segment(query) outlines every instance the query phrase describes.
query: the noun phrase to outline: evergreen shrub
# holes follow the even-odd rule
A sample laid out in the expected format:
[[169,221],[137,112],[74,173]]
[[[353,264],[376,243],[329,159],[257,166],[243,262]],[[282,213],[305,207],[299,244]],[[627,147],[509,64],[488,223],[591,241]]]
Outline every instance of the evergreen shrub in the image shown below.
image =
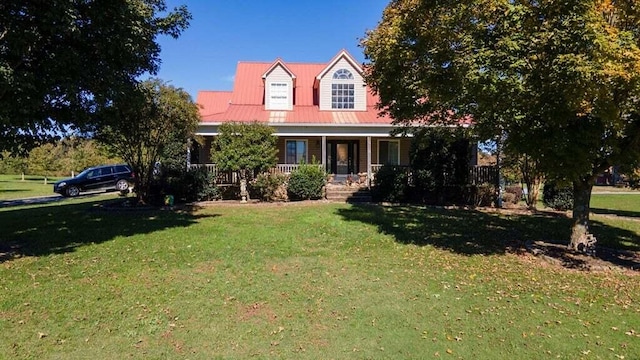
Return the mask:
[[409,177],[406,168],[392,165],[383,165],[378,171],[375,176],[375,180],[374,185],[371,190],[372,200],[380,202],[389,202],[398,203],[406,201],[407,197],[408,183]]
[[573,208],[573,191],[572,186],[556,184],[558,183],[549,182],[544,185],[543,192],[543,202],[545,206],[552,208],[556,210],[565,211],[569,210]]
[[323,195],[323,189],[326,183],[326,173],[314,160],[311,164],[300,164],[298,168],[293,171],[290,175],[287,188],[288,195],[291,200],[297,200],[320,199]]

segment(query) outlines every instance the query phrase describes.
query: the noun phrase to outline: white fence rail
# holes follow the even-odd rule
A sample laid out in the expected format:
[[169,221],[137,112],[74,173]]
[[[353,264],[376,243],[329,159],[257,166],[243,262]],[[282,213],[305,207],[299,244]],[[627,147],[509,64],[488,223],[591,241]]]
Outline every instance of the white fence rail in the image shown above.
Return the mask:
[[[225,171],[220,171],[216,164],[191,164],[190,167],[192,169],[202,168],[206,168],[207,172],[213,173],[216,178],[216,183],[221,184],[235,184],[239,182],[239,177],[237,172]],[[278,173],[289,174],[298,168],[300,164],[277,164],[275,167],[269,170],[270,173]],[[320,169],[323,165],[319,164]]]

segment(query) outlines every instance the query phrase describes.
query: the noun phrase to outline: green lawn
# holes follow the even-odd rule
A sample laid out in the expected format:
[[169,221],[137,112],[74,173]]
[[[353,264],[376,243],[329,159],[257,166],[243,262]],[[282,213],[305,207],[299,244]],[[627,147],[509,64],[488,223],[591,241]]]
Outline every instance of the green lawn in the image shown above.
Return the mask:
[[20,175],[0,175],[0,200],[6,200],[30,197],[50,195],[56,195],[53,191],[53,183],[59,178],[48,178],[47,184],[44,184],[44,178],[42,177],[26,175],[23,182]]
[[[51,205],[0,209],[2,235],[0,242],[0,358],[137,359],[189,358],[384,359],[448,358],[455,359],[636,359],[640,358],[640,282],[638,276],[615,271],[589,273],[547,265],[516,250],[524,240],[565,240],[570,220],[559,217],[500,215],[467,210],[452,210],[406,206],[387,207],[316,203],[260,205],[217,205],[193,211],[110,212],[97,209],[95,205],[110,200],[71,199]],[[639,247],[638,231],[614,226],[609,217],[597,217],[595,227],[611,246]]]
[[596,194],[592,195],[591,206],[593,212],[597,214],[605,214],[625,216],[636,217],[640,217],[640,192],[636,193],[616,194]]

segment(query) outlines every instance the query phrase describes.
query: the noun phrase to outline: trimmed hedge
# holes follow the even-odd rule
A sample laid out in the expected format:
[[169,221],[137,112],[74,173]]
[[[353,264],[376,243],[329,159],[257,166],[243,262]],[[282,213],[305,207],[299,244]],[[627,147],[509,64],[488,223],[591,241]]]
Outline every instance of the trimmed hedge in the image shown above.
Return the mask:
[[197,168],[195,169],[168,169],[164,171],[161,178],[151,184],[150,191],[150,195],[151,203],[158,204],[162,204],[165,195],[173,195],[176,202],[206,201],[211,200],[216,200],[221,198],[221,190],[216,186],[214,176],[204,168]]
[[408,177],[407,169],[402,167],[390,165],[383,165],[378,171],[375,176],[375,183],[371,190],[372,200],[380,202],[391,202],[396,203],[403,202],[407,199],[408,185]]
[[316,164],[301,164],[298,168],[293,171],[290,175],[287,189],[288,195],[291,200],[299,200],[320,199],[323,195],[323,189],[326,183],[326,172]]

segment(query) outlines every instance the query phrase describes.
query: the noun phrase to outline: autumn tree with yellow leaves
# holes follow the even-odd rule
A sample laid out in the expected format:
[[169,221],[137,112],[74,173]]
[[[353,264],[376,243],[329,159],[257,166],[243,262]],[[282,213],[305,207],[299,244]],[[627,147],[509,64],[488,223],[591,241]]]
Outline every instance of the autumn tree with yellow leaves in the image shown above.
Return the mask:
[[597,175],[611,165],[637,165],[640,157],[640,7],[635,0],[578,0],[572,1],[526,0],[394,0],[387,7],[377,28],[368,32],[361,42],[368,60],[366,80],[380,97],[380,108],[391,115],[399,125],[419,121],[455,121],[456,116],[473,116],[477,133],[485,138],[503,138],[508,149],[526,155],[538,164],[549,179],[564,181],[573,185],[574,195],[573,222],[570,249],[584,250],[588,233],[591,191]]

